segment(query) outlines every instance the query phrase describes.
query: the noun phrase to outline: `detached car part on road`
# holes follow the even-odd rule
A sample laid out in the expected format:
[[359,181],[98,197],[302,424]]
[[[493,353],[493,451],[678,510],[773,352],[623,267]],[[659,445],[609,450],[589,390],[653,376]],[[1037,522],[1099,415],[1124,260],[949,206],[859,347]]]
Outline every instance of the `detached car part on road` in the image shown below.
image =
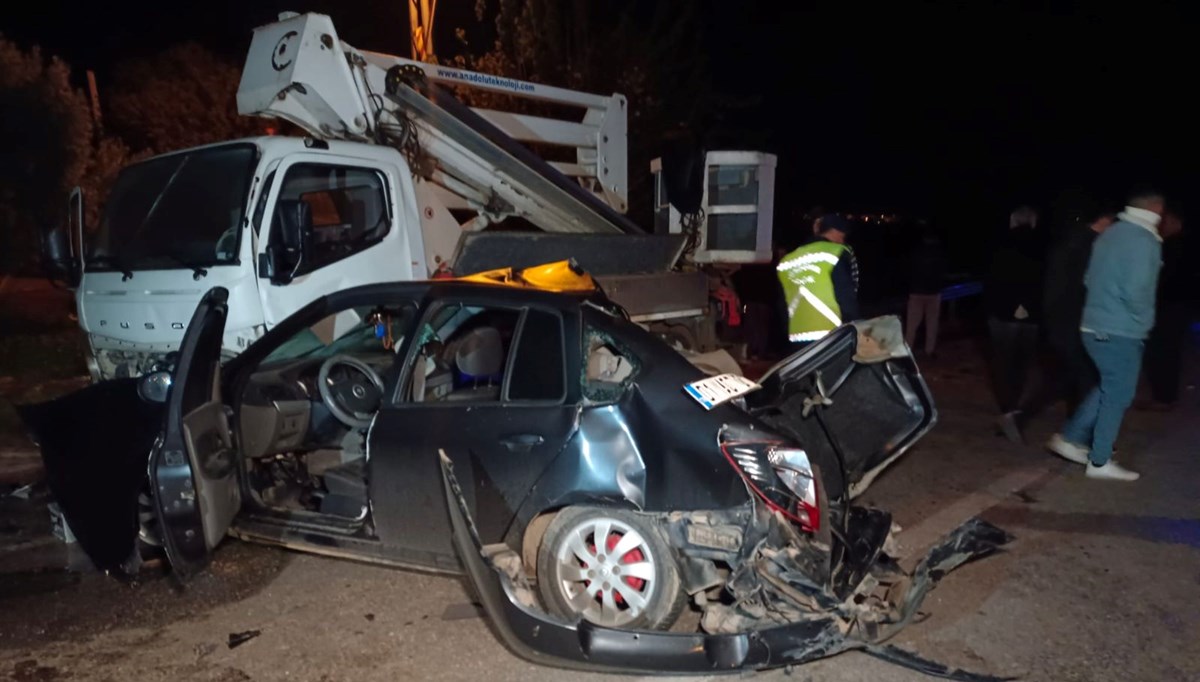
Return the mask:
[[[452,281],[374,285],[324,296],[281,323],[232,361],[219,362],[228,292],[216,287],[199,303],[173,367],[136,379],[105,381],[54,401],[20,409],[43,453],[49,484],[79,542],[99,568],[117,575],[135,575],[145,546],[161,545],[181,580],[201,571],[223,536],[405,567],[466,572],[506,643],[522,657],[563,666],[649,672],[697,672],[787,665],[858,648],[934,673],[937,666],[879,644],[912,619],[926,592],[947,571],[1007,543],[1006,533],[975,519],[956,530],[909,575],[883,551],[893,528],[888,513],[854,506],[851,499],[933,426],[933,402],[892,317],[848,324],[773,368],[756,384],[734,376],[710,377],[609,303],[585,274],[564,263],[518,273],[505,271]],[[690,598],[702,612],[702,634],[667,634]]]

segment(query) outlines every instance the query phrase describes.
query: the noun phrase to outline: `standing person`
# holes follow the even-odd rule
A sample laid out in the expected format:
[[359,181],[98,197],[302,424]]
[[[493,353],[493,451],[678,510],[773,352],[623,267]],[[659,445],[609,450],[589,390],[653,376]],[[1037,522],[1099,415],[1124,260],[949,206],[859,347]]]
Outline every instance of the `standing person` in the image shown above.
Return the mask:
[[941,308],[941,292],[944,282],[946,267],[945,251],[939,236],[924,220],[918,222],[920,233],[910,260],[909,285],[906,326],[906,342],[910,348],[915,348],[917,332],[923,321],[925,326],[924,347],[925,356],[935,356]]
[[1133,195],[1115,223],[1096,239],[1085,278],[1087,291],[1081,326],[1083,344],[1099,371],[1099,382],[1067,422],[1061,434],[1055,434],[1048,444],[1050,450],[1064,458],[1087,466],[1086,475],[1090,478],[1127,481],[1137,480],[1139,474],[1118,465],[1112,458],[1113,447],[1125,413],[1135,396],[1145,341],[1154,325],[1156,292],[1162,260],[1162,238],[1157,229],[1164,211],[1164,197],[1156,191],[1142,191]]
[[1184,254],[1183,225],[1181,217],[1168,210],[1160,224],[1160,233],[1163,239],[1163,263],[1159,281],[1155,325],[1146,343],[1145,372],[1151,391],[1153,401],[1144,407],[1158,411],[1168,411],[1173,409],[1179,397],[1183,345],[1186,338],[1189,319],[1189,305],[1192,294]]
[[[1086,296],[1084,280],[1095,239],[1115,222],[1115,216],[1094,206],[1083,210],[1076,219],[1067,225],[1064,233],[1051,252],[1046,271],[1046,282],[1043,303],[1043,316],[1047,342],[1053,356],[1056,379],[1046,403],[1062,398],[1066,399],[1069,413],[1073,413],[1083,399],[1098,382],[1096,369],[1083,345],[1080,329]],[[1033,411],[1027,410],[1024,414],[1028,415]]]
[[838,214],[826,214],[818,219],[813,226],[815,239],[786,255],[776,268],[787,304],[788,338],[794,348],[820,339],[846,321],[858,320],[859,314],[857,297],[858,283],[858,270],[853,251],[845,242],[851,231],[850,223]]
[[1021,401],[1024,395],[1029,371],[1037,350],[1044,261],[1044,246],[1037,227],[1039,215],[1032,207],[1022,206],[1010,214],[1009,226],[994,245],[990,270],[985,281],[984,299],[987,312],[990,343],[990,375],[995,398],[1000,411],[999,431],[1014,443],[1023,444]]

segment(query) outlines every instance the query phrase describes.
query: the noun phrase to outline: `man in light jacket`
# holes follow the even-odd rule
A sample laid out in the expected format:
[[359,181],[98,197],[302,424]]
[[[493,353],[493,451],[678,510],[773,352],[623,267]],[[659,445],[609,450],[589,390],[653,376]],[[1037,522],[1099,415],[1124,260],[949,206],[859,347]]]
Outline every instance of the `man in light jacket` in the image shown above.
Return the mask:
[[1095,240],[1084,281],[1087,291],[1081,324],[1082,340],[1099,373],[1100,381],[1070,418],[1061,433],[1054,435],[1048,444],[1049,449],[1063,458],[1086,466],[1088,478],[1128,481],[1136,480],[1140,475],[1119,465],[1112,459],[1113,446],[1126,410],[1133,402],[1140,372],[1144,345],[1155,322],[1155,300],[1162,259],[1162,239],[1157,229],[1165,208],[1163,195],[1153,191],[1143,191],[1132,196],[1117,221]]

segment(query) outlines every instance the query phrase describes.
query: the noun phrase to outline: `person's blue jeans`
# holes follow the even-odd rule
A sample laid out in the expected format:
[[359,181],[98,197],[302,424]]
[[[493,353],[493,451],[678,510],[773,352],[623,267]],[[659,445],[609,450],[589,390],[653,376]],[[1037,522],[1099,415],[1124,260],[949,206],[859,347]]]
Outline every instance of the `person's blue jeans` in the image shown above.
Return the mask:
[[1134,400],[1141,366],[1144,342],[1138,339],[1084,332],[1082,336],[1084,347],[1096,366],[1100,378],[1099,383],[1082,402],[1065,426],[1062,436],[1069,442],[1090,448],[1089,460],[1096,466],[1104,465],[1111,459],[1113,447],[1125,413]]

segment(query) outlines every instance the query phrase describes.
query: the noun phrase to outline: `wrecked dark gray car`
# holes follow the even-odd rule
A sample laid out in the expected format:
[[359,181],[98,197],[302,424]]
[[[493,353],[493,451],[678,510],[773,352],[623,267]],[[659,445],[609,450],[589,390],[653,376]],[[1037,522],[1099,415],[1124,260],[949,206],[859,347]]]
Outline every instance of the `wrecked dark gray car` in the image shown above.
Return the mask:
[[[892,317],[845,326],[769,371],[756,385],[734,376],[711,377],[599,297],[450,281],[370,286],[331,294],[303,308],[224,365],[219,360],[228,292],[214,288],[198,306],[173,366],[141,378],[102,382],[50,403],[21,407],[22,416],[43,452],[50,487],[80,544],[99,567],[116,575],[134,574],[146,549],[161,546],[180,579],[200,571],[224,536],[400,566],[466,573],[508,646],[531,660],[569,667],[652,672],[700,672],[782,666],[858,648],[934,673],[946,670],[880,644],[912,619],[926,592],[950,568],[998,549],[1008,538],[1002,531],[977,520],[963,524],[908,574],[883,550],[893,528],[887,512],[853,506],[852,498],[933,426],[935,406]],[[667,633],[689,603],[701,613],[701,633]]]

